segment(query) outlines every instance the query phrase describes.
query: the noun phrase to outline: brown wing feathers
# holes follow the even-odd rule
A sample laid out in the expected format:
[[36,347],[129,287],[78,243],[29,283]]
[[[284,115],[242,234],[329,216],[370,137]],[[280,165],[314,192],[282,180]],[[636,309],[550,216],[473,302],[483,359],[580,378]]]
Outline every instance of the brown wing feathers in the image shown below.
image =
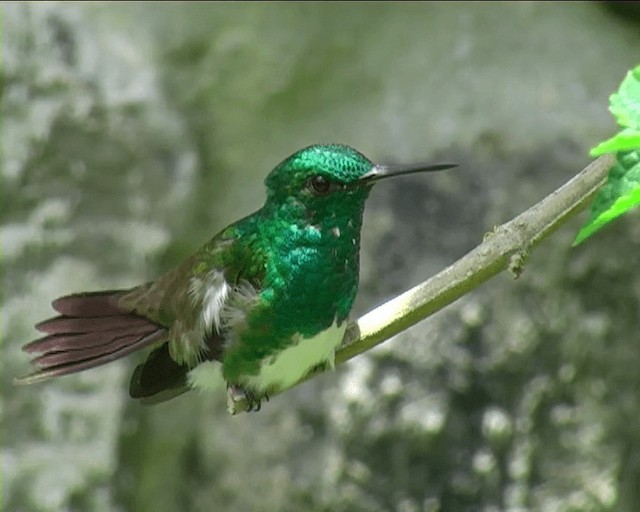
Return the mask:
[[48,335],[24,346],[23,350],[31,354],[39,354],[32,362],[39,370],[16,381],[25,384],[34,383],[45,379],[77,372],[104,364],[125,356],[133,352],[166,339],[168,333],[166,329],[148,319],[121,309],[118,305],[119,300],[128,290],[76,294],[60,298],[52,302],[53,308],[61,315],[38,324],[35,328]]

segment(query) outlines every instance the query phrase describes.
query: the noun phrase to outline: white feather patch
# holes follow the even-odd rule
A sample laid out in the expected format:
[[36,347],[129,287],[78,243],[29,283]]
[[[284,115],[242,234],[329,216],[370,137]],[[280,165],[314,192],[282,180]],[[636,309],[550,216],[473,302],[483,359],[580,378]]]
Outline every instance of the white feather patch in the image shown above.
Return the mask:
[[200,317],[201,327],[203,334],[208,333],[213,329],[217,332],[221,332],[221,314],[229,293],[229,287],[222,272],[215,270],[206,275],[203,279],[195,277],[191,279],[189,293],[195,307],[200,306],[202,312]]
[[205,392],[217,391],[221,389],[224,389],[225,385],[221,370],[222,367],[220,363],[216,361],[206,361],[199,364],[188,372],[187,377],[188,384],[194,389]]
[[[253,285],[247,281],[243,280],[229,293],[221,314],[221,321],[232,338],[234,331],[241,329],[246,320],[247,313],[253,309],[259,303],[259,294]],[[230,338],[227,342],[234,342]]]

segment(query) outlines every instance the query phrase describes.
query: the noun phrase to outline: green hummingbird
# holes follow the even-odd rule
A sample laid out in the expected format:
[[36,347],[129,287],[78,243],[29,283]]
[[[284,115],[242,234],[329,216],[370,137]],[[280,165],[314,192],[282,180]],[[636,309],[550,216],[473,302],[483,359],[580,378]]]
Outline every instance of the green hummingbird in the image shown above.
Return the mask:
[[388,177],[453,168],[453,164],[375,165],[361,153],[343,144],[311,145],[292,154],[273,169],[265,180],[267,196],[262,208],[222,230],[195,253],[156,280],[130,289],[73,294],[56,299],[51,306],[60,315],[35,325],[46,336],[25,345],[22,350],[38,355],[32,361],[37,370],[16,382],[28,384],[102,365],[147,347],[153,347],[145,362],[136,367],[130,383],[130,396],[151,404],[167,400],[191,389],[217,389],[220,369],[227,384],[229,409],[241,400],[247,400],[250,409],[259,409],[261,400],[296,383],[317,365],[333,366],[335,352],[343,338],[358,287],[361,226],[365,202],[374,184]]

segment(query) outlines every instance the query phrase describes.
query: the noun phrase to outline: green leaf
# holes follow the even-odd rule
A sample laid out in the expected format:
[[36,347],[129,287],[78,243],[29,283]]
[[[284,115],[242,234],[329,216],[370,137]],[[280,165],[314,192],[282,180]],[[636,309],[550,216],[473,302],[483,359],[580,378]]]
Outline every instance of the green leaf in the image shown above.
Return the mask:
[[610,110],[623,130],[613,137],[599,144],[590,151],[591,156],[598,156],[607,153],[616,153],[616,165],[610,170],[607,183],[599,192],[592,206],[589,220],[582,228],[573,243],[574,247],[596,232],[612,220],[640,204],[640,65],[636,67],[628,72],[617,92],[610,97]]
[[627,73],[619,88],[618,92],[610,96],[610,105],[609,109],[617,120],[618,124],[624,128],[620,133],[591,149],[590,155],[595,157],[606,153],[631,150],[640,149],[640,65]]
[[606,153],[621,151],[626,151],[633,150],[640,147],[640,130],[626,128],[613,137],[599,144],[595,147],[591,149],[590,154],[592,157],[596,157]]
[[616,164],[610,170],[607,183],[599,192],[592,206],[590,217],[586,225],[581,229],[572,245],[576,246],[611,221],[631,209],[640,205],[640,150],[635,151],[619,152],[616,157]]
[[617,93],[610,96],[610,110],[620,126],[640,130],[640,65],[628,72]]

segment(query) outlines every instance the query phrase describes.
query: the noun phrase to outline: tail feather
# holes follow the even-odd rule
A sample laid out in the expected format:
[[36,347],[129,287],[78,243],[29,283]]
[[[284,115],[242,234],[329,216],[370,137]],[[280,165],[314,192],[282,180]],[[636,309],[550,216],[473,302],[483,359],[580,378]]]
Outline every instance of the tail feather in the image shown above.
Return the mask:
[[127,335],[133,335],[144,336],[152,332],[158,327],[146,325],[136,329],[122,329],[117,331],[93,332],[80,334],[76,333],[67,333],[55,334],[44,337],[29,343],[22,347],[23,352],[43,354],[54,352],[67,351],[78,351],[107,344],[117,337]]
[[123,296],[127,294],[130,290],[117,290],[119,291],[96,292],[87,292],[70,295],[58,298],[52,302],[53,309],[62,315],[72,317],[92,317],[111,316],[121,314],[122,310],[118,306],[119,299]]
[[54,377],[75,373],[111,362],[130,354],[133,352],[166,339],[166,331],[162,329],[142,339],[135,343],[106,354],[93,358],[75,362],[63,363],[54,366],[43,368],[24,377],[16,379],[16,384],[33,384]]
[[36,329],[47,334],[58,335],[79,334],[91,332],[92,333],[114,331],[120,331],[134,329],[150,325],[150,321],[143,317],[133,314],[121,312],[113,316],[97,317],[72,317],[60,316],[46,320],[36,325]]
[[135,343],[142,337],[153,333],[155,330],[142,334],[125,335],[115,338],[104,344],[89,347],[82,349],[75,349],[52,351],[47,352],[39,356],[32,360],[32,364],[40,368],[46,368],[60,365],[61,364],[93,359],[131,345]]
[[32,362],[39,370],[15,381],[20,384],[30,384],[50,378],[77,372],[104,364],[123,357],[141,349],[166,340],[168,333],[167,329],[145,318],[118,307],[118,301],[127,291],[119,290],[114,291],[77,294],[59,298],[53,302],[53,308],[62,315],[39,323],[35,328],[49,335],[23,346],[23,351],[34,354],[40,354]]

